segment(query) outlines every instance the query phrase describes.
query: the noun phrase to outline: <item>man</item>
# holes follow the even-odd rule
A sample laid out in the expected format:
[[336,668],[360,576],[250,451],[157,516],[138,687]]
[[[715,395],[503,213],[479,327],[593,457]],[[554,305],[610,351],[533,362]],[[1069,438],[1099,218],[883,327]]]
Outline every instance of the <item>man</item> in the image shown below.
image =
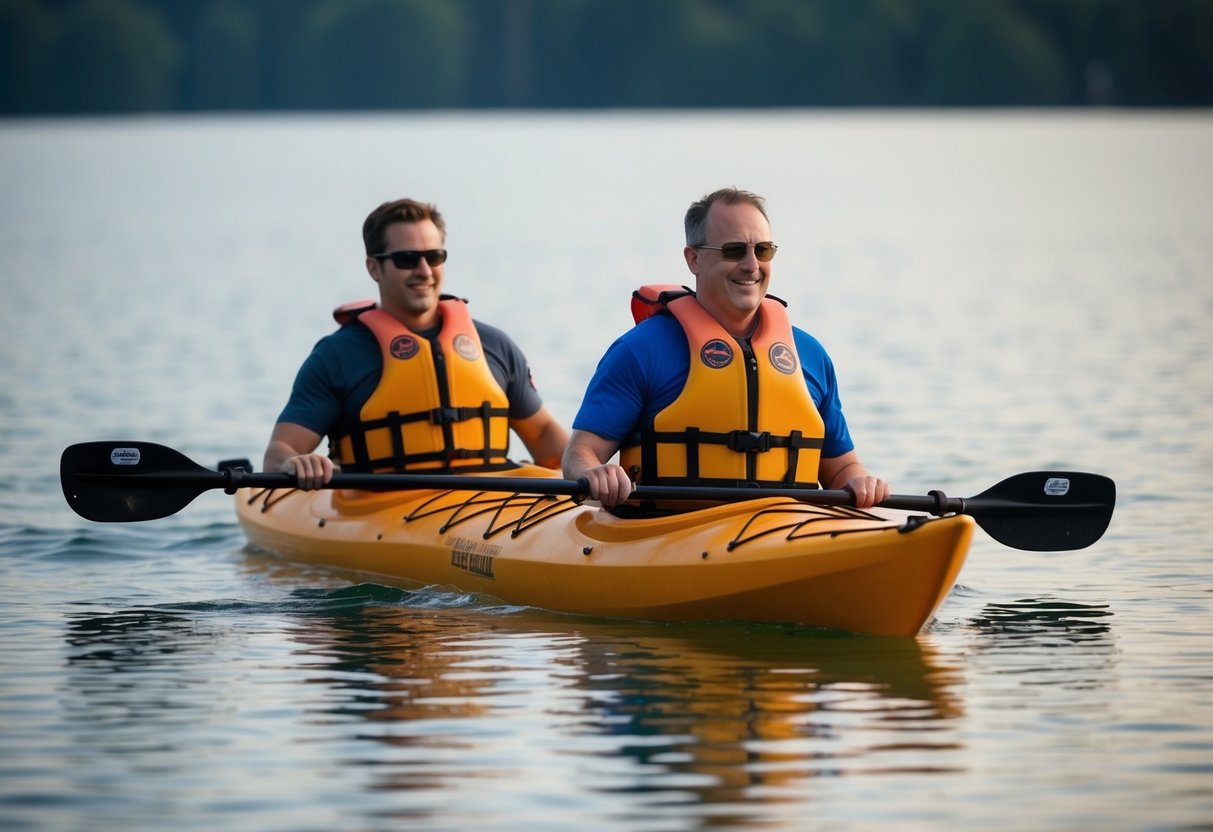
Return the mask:
[[[789,324],[781,301],[767,295],[775,249],[762,197],[729,187],[715,192],[692,204],[685,217],[685,261],[695,277],[695,293],[677,291],[677,287],[651,287],[636,293],[633,308],[651,304],[667,314],[653,314],[617,340],[602,359],[584,397],[563,462],[565,477],[588,480],[591,497],[610,509],[627,500],[636,476],[643,483],[800,485],[850,489],[859,508],[867,508],[889,497],[889,483],[868,473],[856,452],[841,408],[832,361],[818,340]],[[621,464],[607,464],[618,450]]]
[[[264,470],[293,473],[302,489],[318,489],[331,480],[335,461],[348,471],[467,471],[502,470],[513,466],[506,456],[510,429],[522,440],[537,464],[557,469],[568,434],[544,406],[532,383],[525,355],[503,331],[471,319],[464,301],[441,294],[446,256],[444,220],[434,205],[403,199],[381,205],[368,216],[363,227],[367,271],[379,287],[379,304],[352,304],[334,314],[345,325],[319,341],[299,371],[288,402],[275,425],[264,456]],[[330,438],[330,455],[314,452],[325,434]]]

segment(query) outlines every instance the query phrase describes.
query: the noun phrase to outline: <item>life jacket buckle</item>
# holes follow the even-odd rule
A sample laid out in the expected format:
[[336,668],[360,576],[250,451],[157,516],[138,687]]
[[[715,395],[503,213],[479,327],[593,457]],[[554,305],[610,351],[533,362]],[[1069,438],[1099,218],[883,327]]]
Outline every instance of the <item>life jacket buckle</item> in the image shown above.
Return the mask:
[[729,433],[728,445],[729,449],[737,452],[752,453],[769,451],[771,434],[767,432],[755,432],[736,430]]
[[451,407],[437,407],[430,410],[430,420],[433,425],[444,425],[453,423],[461,420],[460,408]]

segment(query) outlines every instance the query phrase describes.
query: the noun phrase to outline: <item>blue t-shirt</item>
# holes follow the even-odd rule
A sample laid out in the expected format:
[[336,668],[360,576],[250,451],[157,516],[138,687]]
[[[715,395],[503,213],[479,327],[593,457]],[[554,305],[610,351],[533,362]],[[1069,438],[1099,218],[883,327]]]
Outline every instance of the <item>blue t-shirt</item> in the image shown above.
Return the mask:
[[[671,314],[663,313],[645,320],[618,338],[601,359],[588,387],[573,424],[574,429],[585,430],[621,443],[676,399],[685,385],[690,367],[688,340],[681,325]],[[808,389],[825,426],[822,458],[837,457],[854,449],[839,398],[834,366],[827,352],[816,338],[793,326],[794,342]]]
[[[288,401],[278,418],[278,422],[290,422],[331,438],[343,435],[346,426],[356,422],[363,406],[378,386],[382,373],[382,352],[375,336],[365,325],[354,323],[343,327],[319,340],[298,372]],[[524,419],[536,413],[543,404],[533,384],[528,363],[520,348],[500,329],[474,320],[491,373],[509,398],[509,419]],[[439,329],[418,334],[433,341]]]

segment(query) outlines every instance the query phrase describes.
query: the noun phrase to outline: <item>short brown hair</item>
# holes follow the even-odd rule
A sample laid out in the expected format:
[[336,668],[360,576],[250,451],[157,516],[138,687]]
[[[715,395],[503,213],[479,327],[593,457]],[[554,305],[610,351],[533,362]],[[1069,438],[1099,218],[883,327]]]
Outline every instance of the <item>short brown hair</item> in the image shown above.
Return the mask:
[[368,215],[363,225],[363,238],[367,256],[382,253],[386,242],[386,228],[392,224],[399,222],[413,223],[431,220],[442,235],[444,242],[446,232],[444,220],[435,205],[416,201],[411,199],[400,199],[394,201],[383,203]]
[[710,207],[716,202],[721,201],[727,204],[750,204],[757,208],[764,217],[768,219],[765,209],[765,200],[754,193],[732,187],[718,189],[691,204],[685,215],[684,225],[686,244],[689,248],[706,244],[706,234],[707,218]]

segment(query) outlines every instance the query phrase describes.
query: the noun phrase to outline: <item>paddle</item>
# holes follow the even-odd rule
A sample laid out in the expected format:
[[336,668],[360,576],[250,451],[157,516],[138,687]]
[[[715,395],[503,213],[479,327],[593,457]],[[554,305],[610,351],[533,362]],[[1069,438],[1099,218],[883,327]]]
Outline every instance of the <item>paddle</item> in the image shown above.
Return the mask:
[[[253,473],[239,467],[204,468],[173,449],[153,443],[133,441],[76,443],[63,451],[60,473],[64,495],[72,509],[86,519],[103,522],[124,522],[156,519],[175,514],[206,490],[221,489],[230,494],[243,487],[293,488],[296,478],[287,473]],[[1085,548],[1098,540],[1109,525],[1115,502],[1115,484],[1107,477],[1089,473],[1047,471],[1016,474],[972,498],[949,498],[937,490],[925,496],[891,496],[878,507],[925,512],[936,515],[968,514],[997,541],[1013,548],[1036,551],[1059,551]],[[586,481],[521,477],[439,474],[343,474],[336,474],[326,487],[382,491],[416,489],[491,491],[587,498]],[[633,493],[634,499],[730,501],[768,497],[790,498],[818,505],[853,505],[853,494],[844,490],[654,486],[639,485]]]

